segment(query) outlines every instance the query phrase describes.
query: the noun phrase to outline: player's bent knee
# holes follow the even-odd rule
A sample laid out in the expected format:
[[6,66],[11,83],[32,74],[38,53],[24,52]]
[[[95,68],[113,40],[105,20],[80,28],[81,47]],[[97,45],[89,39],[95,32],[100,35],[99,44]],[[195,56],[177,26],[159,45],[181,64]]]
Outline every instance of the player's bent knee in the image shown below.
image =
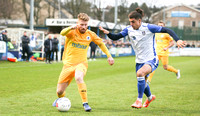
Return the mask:
[[163,67],[166,71],[168,67],[164,65],[163,64]]
[[75,79],[77,83],[83,83],[83,77],[76,77]]
[[145,73],[143,72],[137,72],[137,77],[144,77],[145,75]]

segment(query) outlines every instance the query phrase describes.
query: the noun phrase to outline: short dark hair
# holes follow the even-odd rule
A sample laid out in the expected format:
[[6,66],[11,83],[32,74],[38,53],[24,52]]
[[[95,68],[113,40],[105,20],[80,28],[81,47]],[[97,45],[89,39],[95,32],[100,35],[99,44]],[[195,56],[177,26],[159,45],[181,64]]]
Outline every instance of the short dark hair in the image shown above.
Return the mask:
[[139,7],[135,9],[135,11],[130,12],[128,16],[130,20],[131,19],[133,18],[138,19],[142,19],[142,18],[144,15],[144,11],[140,8]]

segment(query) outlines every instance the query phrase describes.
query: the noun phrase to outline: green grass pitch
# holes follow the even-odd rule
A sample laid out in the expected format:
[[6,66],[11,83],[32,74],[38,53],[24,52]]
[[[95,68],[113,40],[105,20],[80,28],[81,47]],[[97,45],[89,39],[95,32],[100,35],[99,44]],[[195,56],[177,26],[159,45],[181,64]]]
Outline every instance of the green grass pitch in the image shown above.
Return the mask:
[[[19,62],[15,63],[4,61],[0,61],[0,116],[8,115],[23,116],[21,115],[29,116],[33,115],[42,116],[66,115],[71,116],[82,116],[86,115],[103,116],[115,116],[148,115],[167,115],[171,116],[178,115],[186,115],[199,116],[200,114],[200,57],[169,57],[169,64],[181,70],[181,77],[178,81],[174,73],[166,71],[162,68],[162,64],[160,64],[154,76],[150,85],[152,94],[156,95],[156,100],[150,104],[148,108],[135,109],[131,108],[131,104],[134,103],[137,97],[137,81],[135,71],[135,57],[121,57],[119,58],[115,58],[115,63],[112,67],[107,63],[107,59],[96,59],[98,60],[89,62],[88,72],[87,73],[84,80],[87,85],[89,105],[92,107],[92,112],[85,112],[82,106],[81,99],[74,79],[66,91],[66,96],[70,99],[72,104],[71,109],[67,112],[59,112],[56,108],[52,106],[53,101],[57,98],[56,93],[56,88],[58,77],[61,71],[63,64],[59,63],[48,64],[35,62]],[[143,103],[147,97],[144,94]]]

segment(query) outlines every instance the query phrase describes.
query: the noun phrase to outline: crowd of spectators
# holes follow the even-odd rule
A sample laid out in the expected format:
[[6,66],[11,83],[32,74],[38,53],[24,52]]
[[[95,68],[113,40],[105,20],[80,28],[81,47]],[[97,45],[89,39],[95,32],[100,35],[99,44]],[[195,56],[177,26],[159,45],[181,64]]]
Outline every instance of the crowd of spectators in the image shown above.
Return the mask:
[[[29,46],[31,51],[42,51],[44,44],[42,41],[42,39],[38,39],[40,35],[35,33],[29,33],[31,34],[26,36],[30,39],[30,42],[28,44]],[[110,40],[112,39],[107,39],[103,38],[103,42],[104,42],[108,49],[115,48],[129,48],[131,47],[131,43],[127,40],[121,39],[116,41]],[[7,42],[8,50],[19,50],[20,45],[22,45],[22,43],[18,43],[20,42],[13,39],[7,37],[7,32],[6,30],[2,30],[0,34],[0,41],[4,41]],[[61,59],[62,57],[62,53],[64,49],[64,44],[64,39],[58,39],[56,35],[52,37],[52,40],[56,40],[57,41],[51,41],[57,46],[52,49],[52,56],[54,56],[53,52],[57,56],[54,58],[51,59],[54,60],[58,61],[58,51],[59,51],[58,47],[59,41],[57,40],[63,40],[63,41],[60,42],[61,48]],[[200,48],[200,41],[187,41],[186,49],[187,48]],[[45,33],[46,38],[44,39],[47,40],[48,38],[48,37],[49,33]],[[56,39],[53,39],[54,38]]]
[[199,47],[200,47],[200,41],[187,41],[187,43],[186,47],[194,48]]
[[123,42],[123,40],[120,40],[114,41],[110,39],[103,39],[104,44],[106,45],[108,49],[111,49],[112,47],[121,48],[126,48],[131,46],[130,42],[126,41],[128,42]]

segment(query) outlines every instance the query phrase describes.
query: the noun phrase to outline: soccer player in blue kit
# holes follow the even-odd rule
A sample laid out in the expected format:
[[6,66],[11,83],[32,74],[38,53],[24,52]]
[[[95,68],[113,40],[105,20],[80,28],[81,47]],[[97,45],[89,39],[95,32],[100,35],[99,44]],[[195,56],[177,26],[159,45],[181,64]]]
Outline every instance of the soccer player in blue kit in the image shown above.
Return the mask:
[[[142,18],[144,15],[143,10],[139,8],[137,8],[128,15],[129,19],[130,25],[128,26],[119,33],[116,34],[112,33],[105,29],[100,26],[99,29],[109,36],[109,38],[113,40],[117,40],[128,35],[131,41],[131,43],[136,55],[136,73],[137,79],[138,97],[136,101],[130,106],[134,108],[148,107],[150,103],[154,100],[155,100],[156,96],[151,94],[150,88],[146,81],[150,73],[154,71],[158,66],[159,61],[155,49],[155,43],[156,45],[155,38],[155,33],[167,33],[177,42],[177,46],[182,48],[184,47],[186,43],[178,38],[178,37],[175,33],[175,32],[165,27],[157,26],[159,25],[150,24],[142,22]],[[142,104],[143,93],[147,96],[147,100],[145,101],[143,105]]]

